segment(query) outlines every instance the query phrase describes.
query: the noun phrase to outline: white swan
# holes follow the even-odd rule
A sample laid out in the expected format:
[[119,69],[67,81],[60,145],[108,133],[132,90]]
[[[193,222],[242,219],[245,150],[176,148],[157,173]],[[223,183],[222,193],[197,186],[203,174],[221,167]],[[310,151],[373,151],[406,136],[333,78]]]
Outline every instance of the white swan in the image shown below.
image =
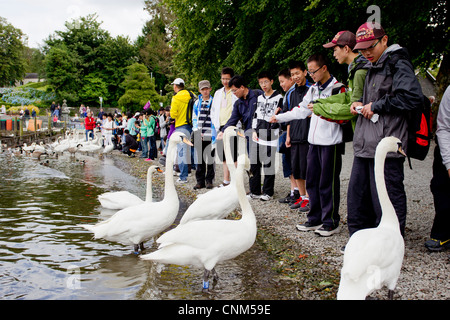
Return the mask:
[[171,137],[168,149],[168,161],[166,169],[164,199],[159,202],[147,202],[120,210],[108,219],[95,225],[79,225],[94,233],[94,237],[129,245],[134,245],[134,253],[138,253],[139,249],[144,250],[143,242],[157,235],[168,228],[174,221],[177,215],[179,208],[179,201],[173,179],[173,157],[179,143],[183,143],[192,144],[183,133],[178,132],[174,132]]
[[249,249],[254,243],[257,231],[256,220],[254,213],[246,196],[243,177],[245,162],[249,161],[247,155],[240,155],[238,159],[238,166],[235,178],[237,191],[242,212],[242,218],[239,220],[206,220],[194,221],[178,226],[162,235],[157,241],[160,245],[157,251],[141,256],[142,259],[168,264],[185,265],[192,265],[200,268],[204,268],[203,289],[206,290],[209,288],[209,275],[212,270],[215,280],[217,280],[217,274],[214,269],[217,263],[234,258]]
[[239,200],[234,178],[236,169],[234,165],[233,157],[230,144],[230,137],[238,135],[244,143],[245,143],[245,136],[238,131],[236,127],[230,126],[225,131],[223,136],[225,156],[230,171],[231,179],[231,183],[227,186],[220,188],[216,188],[201,195],[191,204],[185,212],[180,221],[180,224],[184,224],[190,221],[201,220],[221,219],[227,217],[229,213],[233,211],[239,204]]
[[399,152],[405,155],[402,150],[400,140],[394,137],[388,137],[381,140],[377,147],[375,157],[375,181],[382,211],[382,215],[379,227],[359,230],[353,234],[346,245],[339,289],[337,295],[337,300],[352,300],[363,299],[376,289],[380,289],[385,284],[389,290],[389,298],[393,299],[393,292],[400,274],[404,253],[404,240],[401,234],[399,223],[395,210],[388,196],[384,178],[384,165],[387,152]]
[[[110,192],[104,193],[98,196],[98,200],[100,201],[102,207],[104,208],[117,210],[118,209],[122,209],[139,204],[144,202],[142,199],[128,191],[119,191],[117,192]],[[152,202],[152,196],[153,198],[152,189],[152,177],[153,173],[158,172],[162,172],[159,166],[153,165],[148,168],[147,174],[147,178],[146,197],[145,201]]]

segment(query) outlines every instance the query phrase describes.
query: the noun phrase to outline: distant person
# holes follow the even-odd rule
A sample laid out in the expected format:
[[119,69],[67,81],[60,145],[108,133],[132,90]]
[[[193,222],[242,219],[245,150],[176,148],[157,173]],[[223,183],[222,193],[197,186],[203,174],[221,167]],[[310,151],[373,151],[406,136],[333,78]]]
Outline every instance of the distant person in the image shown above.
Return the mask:
[[193,108],[193,129],[194,145],[197,157],[196,170],[196,177],[197,183],[194,187],[194,190],[203,188],[212,189],[215,176],[214,160],[215,154],[215,150],[213,146],[215,142],[216,130],[211,119],[211,113],[213,98],[210,94],[212,89],[209,80],[203,80],[199,82],[199,94]]
[[[172,97],[170,115],[175,121],[175,130],[183,132],[186,136],[190,137],[192,132],[192,110],[188,110],[189,102],[191,98],[191,93],[185,89],[185,83],[183,79],[177,77],[172,84],[175,95]],[[177,181],[179,183],[187,183],[188,172],[191,161],[191,149],[185,144],[180,144],[178,148],[178,156],[177,161],[180,171],[180,175]]]
[[89,112],[84,120],[85,130],[86,141],[90,140],[89,139],[89,138],[94,139],[94,129],[96,125],[96,122],[92,114],[92,112]]
[[130,135],[130,133],[128,129],[125,129],[124,131],[125,143],[122,150],[123,153],[128,155],[128,157],[135,157],[135,154],[138,148],[138,144],[134,137]]

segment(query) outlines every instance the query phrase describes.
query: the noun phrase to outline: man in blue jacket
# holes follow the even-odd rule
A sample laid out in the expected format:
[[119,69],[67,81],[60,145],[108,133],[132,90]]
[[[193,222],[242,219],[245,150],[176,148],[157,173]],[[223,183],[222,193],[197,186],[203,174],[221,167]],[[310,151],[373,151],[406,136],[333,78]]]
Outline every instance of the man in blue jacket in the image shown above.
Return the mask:
[[[236,75],[230,79],[229,85],[233,93],[239,99],[235,102],[231,116],[227,123],[224,125],[219,134],[218,139],[221,139],[225,130],[229,126],[236,126],[240,120],[242,124],[242,129],[246,130],[251,130],[254,113],[256,109],[257,102],[258,96],[264,93],[260,90],[256,89],[250,89],[247,84],[243,77],[239,75]],[[252,132],[249,132],[250,137]]]

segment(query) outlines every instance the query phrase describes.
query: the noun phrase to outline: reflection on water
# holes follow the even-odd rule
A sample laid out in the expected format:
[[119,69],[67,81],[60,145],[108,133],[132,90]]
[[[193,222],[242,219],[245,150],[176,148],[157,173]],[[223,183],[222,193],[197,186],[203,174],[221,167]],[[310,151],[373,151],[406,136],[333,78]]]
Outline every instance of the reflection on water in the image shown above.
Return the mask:
[[[79,155],[75,158],[67,156],[49,160],[48,164],[24,157],[14,157],[0,155],[0,248],[0,299],[287,299],[295,297],[295,288],[285,287],[281,290],[278,282],[274,280],[261,252],[255,247],[234,260],[218,265],[219,281],[209,294],[201,293],[201,278],[204,271],[189,267],[159,265],[149,261],[143,261],[133,254],[131,247],[100,240],[93,240],[91,233],[76,226],[81,223],[95,223],[112,215],[115,211],[101,208],[97,199],[98,194],[109,191],[127,190],[141,197],[145,198],[145,183],[121,171],[110,158],[101,159]],[[145,244],[149,251],[154,249],[154,242],[150,241]]]

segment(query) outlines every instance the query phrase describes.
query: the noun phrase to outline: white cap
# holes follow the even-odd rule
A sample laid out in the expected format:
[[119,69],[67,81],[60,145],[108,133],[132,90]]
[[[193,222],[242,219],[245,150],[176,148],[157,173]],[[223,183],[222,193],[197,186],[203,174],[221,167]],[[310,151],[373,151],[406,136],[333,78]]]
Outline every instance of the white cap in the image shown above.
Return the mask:
[[177,78],[173,81],[172,85],[178,85],[182,84],[183,85],[185,84],[183,79],[179,78]]

